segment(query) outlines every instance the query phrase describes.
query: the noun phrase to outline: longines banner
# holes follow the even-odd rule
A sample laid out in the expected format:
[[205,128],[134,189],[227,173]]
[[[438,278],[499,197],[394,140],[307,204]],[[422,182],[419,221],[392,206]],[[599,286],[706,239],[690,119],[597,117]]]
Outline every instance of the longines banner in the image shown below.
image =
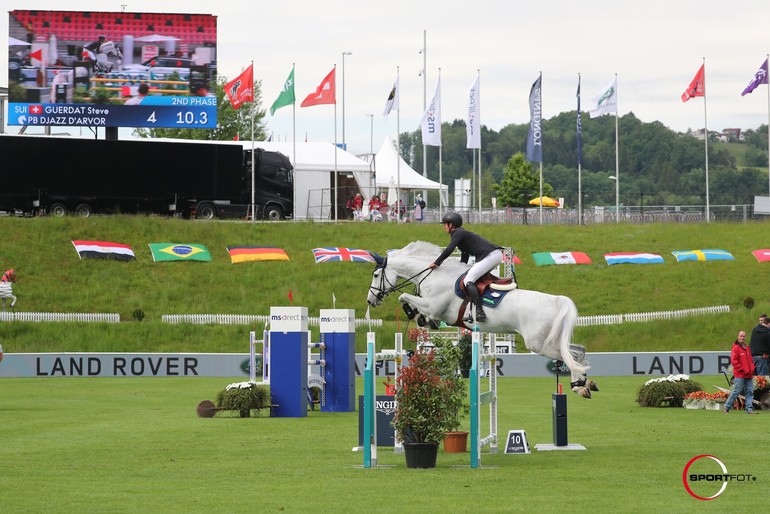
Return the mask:
[[[131,377],[136,376],[249,377],[249,354],[176,354],[148,353],[133,354],[111,353],[37,353],[15,354],[6,352],[0,366],[0,377]],[[716,375],[726,371],[730,364],[730,352],[645,352],[641,353],[588,353],[588,359],[591,365],[590,376],[644,376],[655,377],[673,374],[704,375]],[[495,363],[499,377],[553,377],[557,371],[554,361],[531,353],[523,354],[499,354]],[[365,366],[366,354],[357,354],[355,373],[359,378]],[[375,371],[380,375],[393,375],[393,361],[388,361]],[[569,370],[563,367],[558,370],[560,374],[567,374]],[[311,372],[317,374],[321,371],[316,369]]]

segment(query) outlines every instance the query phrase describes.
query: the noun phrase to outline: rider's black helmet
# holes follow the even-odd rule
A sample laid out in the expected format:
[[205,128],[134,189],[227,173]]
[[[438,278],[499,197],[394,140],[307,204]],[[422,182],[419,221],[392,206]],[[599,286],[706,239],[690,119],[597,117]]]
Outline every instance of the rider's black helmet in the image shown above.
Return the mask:
[[102,34],[100,35],[99,35],[97,39],[100,41],[102,41],[106,40],[106,36]]
[[452,224],[456,228],[461,227],[463,223],[463,219],[458,213],[454,212],[447,212],[443,217],[441,221],[442,224],[448,224],[446,223]]

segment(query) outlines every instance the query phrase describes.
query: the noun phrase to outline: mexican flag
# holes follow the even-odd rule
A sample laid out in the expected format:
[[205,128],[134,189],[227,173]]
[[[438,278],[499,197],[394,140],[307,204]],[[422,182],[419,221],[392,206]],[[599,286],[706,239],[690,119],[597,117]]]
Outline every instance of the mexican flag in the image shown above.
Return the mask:
[[540,252],[538,253],[533,253],[532,256],[537,266],[541,266],[567,264],[591,264],[590,258],[584,252]]

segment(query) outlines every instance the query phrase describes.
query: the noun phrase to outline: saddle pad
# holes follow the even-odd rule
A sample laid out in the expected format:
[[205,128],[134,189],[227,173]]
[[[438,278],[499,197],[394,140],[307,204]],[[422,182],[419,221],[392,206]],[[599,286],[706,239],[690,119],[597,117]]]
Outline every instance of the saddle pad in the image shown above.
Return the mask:
[[[481,296],[482,304],[486,307],[495,308],[510,291],[504,291],[494,290],[488,287],[487,287]],[[455,293],[459,298],[463,299],[467,296],[461,288],[461,285],[466,273],[464,273],[458,277],[455,283],[454,289]]]

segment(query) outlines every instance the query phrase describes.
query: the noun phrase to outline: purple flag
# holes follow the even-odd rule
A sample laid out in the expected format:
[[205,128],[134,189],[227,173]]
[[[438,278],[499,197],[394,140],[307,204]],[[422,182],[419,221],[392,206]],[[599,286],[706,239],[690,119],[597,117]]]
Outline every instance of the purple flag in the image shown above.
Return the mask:
[[768,84],[768,60],[766,59],[751,81],[746,87],[741,94],[743,97],[747,94],[752,93],[759,85],[764,84]]

